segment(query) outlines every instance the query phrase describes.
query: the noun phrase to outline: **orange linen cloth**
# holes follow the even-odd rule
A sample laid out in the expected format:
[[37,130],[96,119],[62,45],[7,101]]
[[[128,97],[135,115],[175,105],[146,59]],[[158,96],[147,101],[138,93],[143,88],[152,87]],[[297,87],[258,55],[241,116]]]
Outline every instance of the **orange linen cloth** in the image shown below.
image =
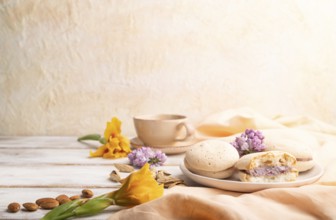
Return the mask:
[[164,197],[129,209],[122,210],[112,215],[108,220],[122,219],[215,219],[304,219],[336,219],[336,127],[309,117],[293,117],[279,116],[272,118],[267,118],[248,109],[234,109],[211,115],[198,125],[198,138],[204,139],[211,138],[219,138],[231,141],[247,128],[257,129],[263,131],[267,144],[284,145],[291,147],[307,147],[312,150],[315,161],[324,167],[324,175],[314,184],[293,188],[281,188],[267,189],[252,193],[240,193],[204,187],[191,187],[179,186],[166,190]]

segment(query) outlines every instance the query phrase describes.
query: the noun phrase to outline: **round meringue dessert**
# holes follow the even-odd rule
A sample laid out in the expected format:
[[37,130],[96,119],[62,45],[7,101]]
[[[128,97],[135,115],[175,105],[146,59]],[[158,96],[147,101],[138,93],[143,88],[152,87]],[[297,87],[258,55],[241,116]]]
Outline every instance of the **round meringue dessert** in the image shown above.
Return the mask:
[[233,175],[235,169],[234,168],[235,163],[239,160],[239,156],[238,152],[230,143],[220,140],[212,139],[214,140],[206,140],[193,145],[191,149],[186,152],[184,160],[185,167],[190,171],[194,173],[199,175],[213,178],[222,179],[227,178]]

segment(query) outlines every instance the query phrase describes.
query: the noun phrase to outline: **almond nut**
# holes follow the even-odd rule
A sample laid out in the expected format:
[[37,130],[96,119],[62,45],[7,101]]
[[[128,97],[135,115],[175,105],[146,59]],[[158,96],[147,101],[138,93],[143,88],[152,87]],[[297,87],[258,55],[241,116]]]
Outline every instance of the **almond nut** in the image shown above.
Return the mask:
[[126,164],[114,164],[115,167],[121,172],[123,172],[130,173],[134,171],[134,167]]
[[61,205],[70,201],[72,201],[70,199],[67,195],[63,194],[58,196],[57,195],[56,199],[59,203]]
[[75,196],[71,196],[70,199],[71,200],[75,200],[80,199],[80,195],[73,195]]
[[11,203],[10,203],[7,208],[8,212],[10,212],[14,213],[19,211],[20,209],[20,204],[15,202]]
[[93,192],[91,190],[87,189],[83,189],[82,192],[82,197],[85,198],[89,198],[93,197]]
[[51,198],[45,198],[44,200],[40,201],[40,205],[39,206],[43,209],[52,209],[58,206],[59,206],[59,202],[55,199]]
[[113,170],[110,174],[110,180],[114,182],[118,182],[122,179],[121,178],[118,171],[117,170]]
[[27,202],[29,203],[24,203],[23,206],[27,211],[36,211],[38,209],[38,205],[35,203]]
[[46,197],[44,198],[37,199],[35,203],[40,206],[41,203],[47,201],[52,200],[56,200],[54,198]]

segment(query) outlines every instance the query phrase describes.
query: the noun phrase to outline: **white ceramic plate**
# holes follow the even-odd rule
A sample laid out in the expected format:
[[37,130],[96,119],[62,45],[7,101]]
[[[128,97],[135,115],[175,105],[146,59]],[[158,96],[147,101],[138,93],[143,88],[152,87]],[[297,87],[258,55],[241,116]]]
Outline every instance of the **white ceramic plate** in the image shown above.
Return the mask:
[[323,169],[320,165],[316,164],[311,170],[304,172],[300,173],[296,181],[290,182],[266,183],[256,183],[242,182],[238,180],[233,178],[229,179],[217,179],[203,176],[190,172],[185,166],[183,162],[180,166],[180,168],[185,175],[192,180],[202,185],[221,189],[225,190],[241,192],[252,192],[270,188],[279,188],[296,187],[313,183],[321,177],[323,173]]

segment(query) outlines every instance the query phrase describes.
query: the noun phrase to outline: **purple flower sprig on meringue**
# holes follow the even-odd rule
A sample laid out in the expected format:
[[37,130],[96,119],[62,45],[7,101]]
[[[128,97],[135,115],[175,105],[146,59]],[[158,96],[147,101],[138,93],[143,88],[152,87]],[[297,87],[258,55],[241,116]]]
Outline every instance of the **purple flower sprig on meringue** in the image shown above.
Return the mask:
[[240,137],[236,137],[235,141],[231,143],[237,150],[240,156],[242,156],[251,153],[264,151],[265,150],[265,146],[263,143],[264,137],[262,133],[260,131],[251,129],[246,129],[244,133],[242,133]]
[[133,166],[141,168],[141,167],[147,163],[149,163],[151,167],[153,167],[162,166],[167,159],[167,157],[164,153],[159,150],[153,150],[152,148],[148,147],[140,147],[142,148],[135,149],[130,153],[128,155],[130,162]]

